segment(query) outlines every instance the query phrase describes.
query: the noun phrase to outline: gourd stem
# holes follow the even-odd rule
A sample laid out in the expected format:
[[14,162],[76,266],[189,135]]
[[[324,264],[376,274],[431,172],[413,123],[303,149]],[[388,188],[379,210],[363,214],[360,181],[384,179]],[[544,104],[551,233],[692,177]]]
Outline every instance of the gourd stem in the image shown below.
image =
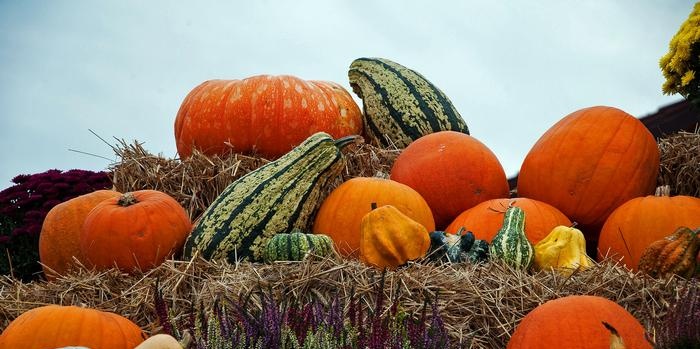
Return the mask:
[[336,140],[335,139],[335,143],[336,147],[341,148],[341,149],[349,144],[354,142],[357,139],[361,137],[358,135],[351,135],[349,136],[343,137]]
[[570,228],[575,228],[578,224],[577,222],[573,222],[569,227]]
[[117,203],[119,206],[126,207],[136,204],[138,201],[132,192],[129,192],[122,194]]

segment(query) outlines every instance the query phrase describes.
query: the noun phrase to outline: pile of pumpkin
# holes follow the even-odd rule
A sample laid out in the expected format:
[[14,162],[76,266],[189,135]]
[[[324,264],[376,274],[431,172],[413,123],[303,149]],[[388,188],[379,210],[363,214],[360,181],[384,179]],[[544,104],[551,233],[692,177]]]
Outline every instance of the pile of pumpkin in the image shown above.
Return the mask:
[[[554,269],[568,275],[593,263],[585,248],[597,245],[598,258],[611,257],[653,276],[676,274],[688,278],[697,274],[700,224],[700,198],[653,196],[659,165],[659,152],[654,138],[639,120],[617,108],[597,106],[576,111],[560,120],[545,133],[526,156],[518,178],[517,197],[512,198],[504,171],[495,154],[470,134],[467,125],[444,93],[418,73],[388,59],[364,58],[354,60],[349,69],[350,84],[365,106],[363,114],[348,92],[335,82],[306,81],[290,76],[258,76],[240,80],[212,80],[195,87],[185,99],[175,120],[175,137],[180,157],[187,158],[195,147],[206,154],[252,153],[274,160],[231,183],[193,224],[181,205],[166,194],[152,189],[132,192],[99,191],[59,204],[46,216],[40,240],[40,257],[48,280],[68,272],[77,263],[99,270],[115,267],[131,274],[155,267],[174,254],[186,259],[198,256],[211,260],[260,261],[300,260],[309,255],[327,256],[334,251],[381,269],[395,269],[418,259],[479,263],[495,258],[519,268],[538,270]],[[372,144],[402,148],[388,178],[357,177],[342,183],[325,198],[323,192],[343,169],[342,148],[359,137]],[[643,328],[634,320],[633,331],[621,325],[620,311],[612,311],[616,316],[603,315],[633,348],[648,345],[643,339]],[[21,326],[27,320],[23,314],[0,337],[0,348],[8,347],[16,338],[27,340]],[[584,297],[581,307],[604,304]],[[524,336],[527,330],[516,330],[513,341]],[[527,348],[526,344],[511,344],[511,348]],[[541,315],[558,322],[557,316]],[[598,333],[610,335],[603,326]]]

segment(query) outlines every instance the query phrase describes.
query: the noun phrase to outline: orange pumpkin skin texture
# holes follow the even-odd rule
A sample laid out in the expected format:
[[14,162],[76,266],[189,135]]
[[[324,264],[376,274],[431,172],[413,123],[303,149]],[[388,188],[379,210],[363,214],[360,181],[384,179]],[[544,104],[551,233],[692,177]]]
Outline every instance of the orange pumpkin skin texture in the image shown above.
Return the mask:
[[259,75],[240,80],[209,80],[194,88],[183,101],[175,120],[175,136],[177,149],[181,158],[190,157],[193,146],[208,155],[225,154],[232,150],[239,153],[256,153],[269,159],[274,159],[286,153],[310,136],[319,131],[327,132],[335,139],[350,135],[361,134],[363,127],[362,115],[359,108],[347,91],[336,83],[323,81],[308,81],[292,76],[281,76]]
[[80,232],[85,219],[92,209],[104,200],[119,196],[118,192],[110,190],[99,190],[72,199],[55,206],[49,211],[44,220],[39,240],[39,255],[46,278],[52,280],[59,275],[64,275],[74,266],[73,257],[84,264],[84,259],[80,249]]
[[411,187],[421,194],[431,208],[437,227],[441,229],[445,227],[460,213],[484,201],[509,196],[509,188],[504,169],[494,154],[482,143],[473,137],[463,133],[452,131],[441,131],[424,136],[408,145],[397,158],[392,167],[390,178]]
[[[524,160],[518,178],[518,195],[542,201],[556,207],[572,220],[586,227],[594,227],[597,229],[583,229],[584,233],[597,231],[614,209],[630,199],[653,193],[659,168],[659,152],[653,136],[639,120],[621,110],[611,107],[597,106],[579,110],[563,118],[553,126],[537,141]],[[597,241],[597,236],[586,236],[593,241]]]
[[633,270],[637,270],[640,259],[646,248],[656,241],[663,239],[674,232],[680,227],[700,227],[700,198],[686,196],[649,196],[632,199],[615,210],[606,221],[601,231],[598,246],[598,260],[606,256],[616,259],[621,259],[624,264]]
[[129,193],[103,201],[95,207],[87,217],[81,232],[80,246],[89,267],[93,267],[100,271],[115,267],[125,272],[146,271],[160,264],[176,251],[180,251],[191,230],[191,222],[185,210],[170,195],[154,190],[142,190]]
[[615,328],[624,342],[627,348],[643,349],[652,347],[645,339],[643,326],[628,312],[618,304],[602,297],[582,295],[573,295],[549,301],[539,306],[526,315],[516,329],[507,345],[507,349],[547,349],[556,348],[579,349],[593,349],[610,348],[611,334],[601,322],[606,322]]
[[571,226],[572,222],[560,211],[554,207],[543,202],[527,198],[517,198],[513,199],[494,199],[479,204],[463,212],[452,221],[445,231],[455,234],[462,226],[474,233],[476,239],[491,241],[503,224],[504,214],[510,203],[514,206],[519,207],[524,211],[526,216],[525,225],[525,233],[529,241],[534,245],[545,237],[557,226]]
[[387,179],[364,177],[356,177],[345,182],[332,191],[322,204],[316,216],[312,232],[329,235],[334,242],[337,251],[344,256],[359,257],[361,223],[362,219],[371,209],[371,204],[376,203],[378,207],[391,205],[413,220],[421,224],[429,231],[435,230],[435,225],[431,211],[424,199],[414,190],[403,184]]
[[94,349],[132,349],[144,340],[144,335],[139,327],[128,319],[116,314],[93,309],[70,306],[48,305],[27,311],[12,321],[0,336],[0,348],[44,349],[49,348],[58,348],[68,346],[82,346]]

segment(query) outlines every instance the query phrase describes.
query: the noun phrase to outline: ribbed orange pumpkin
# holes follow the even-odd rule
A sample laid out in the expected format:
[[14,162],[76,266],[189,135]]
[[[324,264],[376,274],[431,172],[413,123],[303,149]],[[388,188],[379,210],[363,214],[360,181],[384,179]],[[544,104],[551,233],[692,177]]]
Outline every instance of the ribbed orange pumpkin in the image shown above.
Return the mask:
[[628,312],[618,304],[605,298],[585,295],[573,295],[549,301],[539,306],[526,315],[516,329],[507,345],[507,349],[547,349],[556,348],[579,349],[595,349],[610,348],[611,335],[602,322],[606,322],[616,329],[625,344],[626,348],[633,348],[638,349],[647,348],[651,349],[651,345],[645,340],[645,331],[641,324]]
[[72,199],[54,206],[48,213],[44,220],[39,240],[39,254],[43,269],[47,279],[52,280],[58,275],[65,275],[74,264],[73,257],[84,264],[84,259],[80,249],[80,232],[85,219],[92,209],[101,202],[109,198],[118,197],[120,193],[110,190],[99,190]]
[[630,199],[653,193],[659,168],[659,151],[652,135],[639,120],[621,110],[611,107],[597,106],[579,110],[561,119],[540,138],[527,155],[522,165],[518,179],[518,195],[539,200],[556,207],[569,218],[587,228],[592,226],[597,229],[582,229],[590,241],[597,241],[597,236],[591,236],[590,232],[597,231],[614,209]]
[[137,325],[122,316],[112,313],[93,309],[70,306],[49,305],[36,308],[25,312],[10,323],[0,336],[0,348],[5,349],[15,348],[30,349],[37,349],[58,348],[68,346],[81,346],[93,349],[132,349],[144,340],[145,336]]
[[484,201],[509,196],[509,187],[504,170],[497,158],[485,145],[473,137],[463,133],[452,131],[441,131],[424,136],[411,143],[397,158],[393,165],[390,178],[411,187],[421,194],[431,208],[437,227],[441,229],[445,227],[460,213]]
[[142,190],[129,193],[103,201],[92,210],[85,220],[80,239],[80,247],[88,265],[99,270],[109,269],[115,266],[124,272],[145,271],[161,264],[165,259],[176,251],[180,251],[191,230],[191,222],[185,210],[170,195],[154,190]]
[[226,153],[231,150],[241,153],[255,152],[267,158],[276,158],[286,153],[316,132],[325,131],[335,139],[348,135],[361,134],[363,126],[362,115],[357,105],[347,91],[336,83],[323,81],[306,81],[293,76],[281,76],[259,75],[240,80],[213,80],[207,81],[194,88],[183,101],[175,121],[175,136],[178,152],[183,159],[190,156],[194,147],[209,155]]
[[671,197],[659,194],[658,196],[651,195],[630,200],[615,210],[606,221],[600,233],[600,239],[598,243],[598,259],[608,256],[616,259],[620,258],[630,268],[636,270],[640,259],[645,249],[654,242],[674,233],[681,226],[696,228],[700,226],[700,198],[685,196],[677,196]]
[[549,234],[555,226],[571,226],[572,222],[556,208],[543,202],[526,198],[516,198],[514,199],[494,199],[479,204],[463,212],[447,227],[445,231],[456,234],[462,226],[474,233],[476,239],[491,241],[503,224],[504,214],[510,203],[514,206],[519,207],[525,212],[525,233],[529,241],[534,245]]
[[430,232],[436,229],[431,211],[424,199],[414,190],[403,184],[387,179],[364,177],[356,177],[345,182],[335,189],[323,202],[316,216],[312,232],[326,234],[332,238],[337,249],[342,255],[357,257],[360,246],[361,219],[371,210],[371,204],[375,202],[378,207],[392,205],[408,217],[421,224]]

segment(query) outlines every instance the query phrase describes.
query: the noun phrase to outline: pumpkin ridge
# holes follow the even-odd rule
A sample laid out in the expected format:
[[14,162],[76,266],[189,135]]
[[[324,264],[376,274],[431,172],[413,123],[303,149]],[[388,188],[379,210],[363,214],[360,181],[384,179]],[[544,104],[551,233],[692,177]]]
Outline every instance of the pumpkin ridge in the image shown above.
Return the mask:
[[[620,118],[620,120],[615,131],[612,136],[602,148],[603,152],[615,141],[623,126],[627,120],[626,118]],[[595,211],[595,206],[590,205],[586,202],[587,206],[585,211],[579,211],[579,210],[584,202],[583,200],[579,200],[574,208],[574,212],[579,212],[579,217],[587,217],[591,211]],[[601,195],[605,201],[609,195],[602,195],[608,192],[608,188],[612,185],[618,186],[620,184],[608,180],[604,187],[600,190],[598,190],[596,199],[600,199]],[[597,161],[594,167],[594,170],[590,177],[589,184],[596,177],[596,173],[600,171],[600,164],[603,159],[603,156],[597,156]],[[585,190],[582,194],[582,196],[591,196],[596,193],[590,193],[590,186],[587,184]],[[612,172],[617,172],[620,167],[623,166],[623,162],[617,162],[615,170]],[[602,119],[614,109],[609,108],[601,115]],[[624,148],[626,152],[629,148],[633,141],[633,137],[628,137],[629,143],[627,147]],[[631,177],[623,186],[627,188],[628,185],[633,184]],[[639,166],[636,166],[635,172],[639,170]],[[598,200],[590,199],[593,201],[598,202]],[[612,211],[607,213],[608,216]],[[637,132],[636,127],[634,132]],[[626,193],[626,188],[623,192]]]

